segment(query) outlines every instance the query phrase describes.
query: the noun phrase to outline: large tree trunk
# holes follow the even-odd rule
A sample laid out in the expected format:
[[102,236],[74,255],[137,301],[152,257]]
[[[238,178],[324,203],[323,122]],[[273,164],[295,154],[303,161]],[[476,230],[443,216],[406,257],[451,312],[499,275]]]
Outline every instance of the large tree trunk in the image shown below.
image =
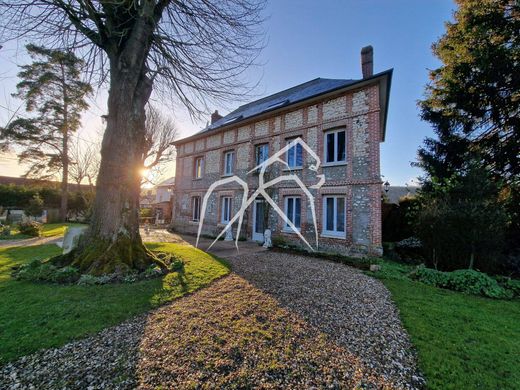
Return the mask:
[[81,271],[96,275],[111,273],[126,273],[130,271],[143,271],[154,262],[165,267],[153,254],[144,247],[139,232],[139,206],[142,160],[145,137],[145,107],[152,90],[152,81],[146,74],[145,61],[147,48],[145,34],[154,30],[144,23],[134,29],[136,39],[128,44],[126,50],[110,59],[110,83],[107,124],[103,139],[101,153],[101,163],[96,185],[96,194],[91,223],[88,231],[76,250],[65,256],[60,256],[54,260],[57,265],[71,264],[79,267]]

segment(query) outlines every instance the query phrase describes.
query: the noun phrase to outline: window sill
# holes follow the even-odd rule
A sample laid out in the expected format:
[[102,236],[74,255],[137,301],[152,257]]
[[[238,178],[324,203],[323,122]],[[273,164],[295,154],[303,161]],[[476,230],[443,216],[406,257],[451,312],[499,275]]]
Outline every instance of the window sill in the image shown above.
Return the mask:
[[224,178],[230,177],[234,176],[234,173],[229,173],[227,174],[222,174],[221,177]]
[[332,238],[337,239],[346,240],[345,233],[345,232],[338,233],[336,232],[322,232],[320,235],[320,237],[327,238]]
[[200,181],[204,178],[201,177],[197,177],[199,178],[193,178],[192,181]]
[[[282,230],[283,234],[284,233],[296,234],[296,232],[292,229],[289,227],[284,227]],[[295,229],[299,232],[301,232],[301,228],[299,228]]]
[[297,166],[299,167],[285,168],[281,171],[286,172],[295,171],[299,171],[303,170],[303,166]]
[[191,220],[187,222],[190,224],[193,225],[197,225],[201,222],[199,221]]
[[322,167],[331,167],[340,166],[344,166],[348,165],[347,162],[342,161],[340,162],[332,162],[324,163],[323,162]]

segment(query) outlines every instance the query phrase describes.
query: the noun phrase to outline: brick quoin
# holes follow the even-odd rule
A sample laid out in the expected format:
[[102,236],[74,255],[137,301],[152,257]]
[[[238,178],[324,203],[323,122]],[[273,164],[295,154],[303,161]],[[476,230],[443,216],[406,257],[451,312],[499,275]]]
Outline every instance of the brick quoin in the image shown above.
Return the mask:
[[[384,141],[386,116],[392,70],[373,75],[372,47],[363,48],[362,56],[369,55],[369,59],[362,59],[364,78],[359,80],[333,80],[317,79],[239,108],[236,112],[245,112],[252,107],[263,107],[269,102],[279,100],[305,88],[333,84],[341,87],[325,89],[320,93],[309,96],[294,102],[290,101],[272,110],[267,109],[249,117],[245,115],[235,120],[233,112],[221,118],[217,111],[213,114],[211,126],[194,135],[176,142],[177,153],[176,176],[172,228],[179,232],[196,234],[199,222],[192,220],[192,200],[196,195],[202,198],[211,184],[224,177],[224,152],[234,151],[234,174],[248,183],[250,196],[258,186],[258,173],[247,174],[255,165],[255,147],[261,144],[268,144],[270,156],[285,146],[288,138],[301,137],[320,157],[322,165],[316,173],[307,168],[313,163],[304,151],[303,169],[290,171],[297,174],[306,186],[310,187],[318,181],[317,174],[325,174],[326,181],[320,190],[310,190],[314,194],[320,250],[345,254],[378,255],[382,254],[381,210],[380,143]],[[221,217],[221,198],[226,195],[232,197],[232,213],[236,213],[241,206],[242,188],[234,183],[218,187],[209,200],[202,233],[214,237],[222,230]],[[323,237],[323,198],[327,195],[345,196],[346,206],[346,231],[343,237]],[[313,246],[315,236],[308,199],[295,183],[281,182],[270,191],[273,199],[283,211],[286,196],[301,196],[301,233]],[[324,145],[326,130],[344,128],[346,134],[346,163],[325,167]],[[282,221],[272,209],[267,218],[267,228],[271,229],[273,236],[295,245],[304,246],[296,234],[284,231]],[[253,231],[253,208],[251,205],[245,214],[241,234],[244,238],[251,239]],[[282,164],[276,163],[270,167],[266,180],[288,173]],[[194,160],[203,157],[203,173],[201,178],[194,178]]]

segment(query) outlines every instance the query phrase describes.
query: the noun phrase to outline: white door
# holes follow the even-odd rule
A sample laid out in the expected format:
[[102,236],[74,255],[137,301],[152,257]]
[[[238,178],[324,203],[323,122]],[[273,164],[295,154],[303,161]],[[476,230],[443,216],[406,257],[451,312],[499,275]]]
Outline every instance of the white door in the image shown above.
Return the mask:
[[253,227],[252,240],[259,242],[264,242],[264,231],[265,229],[264,222],[265,200],[255,200],[253,210]]

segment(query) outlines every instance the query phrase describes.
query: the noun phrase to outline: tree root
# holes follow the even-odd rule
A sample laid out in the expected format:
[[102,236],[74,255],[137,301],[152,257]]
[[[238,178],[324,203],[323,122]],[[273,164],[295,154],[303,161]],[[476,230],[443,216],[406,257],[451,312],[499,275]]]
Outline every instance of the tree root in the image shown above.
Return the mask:
[[141,241],[136,242],[123,235],[119,235],[115,241],[95,240],[87,240],[79,243],[78,247],[69,253],[51,258],[50,262],[57,267],[72,266],[77,267],[82,274],[90,274],[96,276],[107,274],[114,274],[123,275],[135,272],[142,272],[152,265],[157,265],[165,272],[167,272],[167,267],[165,263],[145,247]]

